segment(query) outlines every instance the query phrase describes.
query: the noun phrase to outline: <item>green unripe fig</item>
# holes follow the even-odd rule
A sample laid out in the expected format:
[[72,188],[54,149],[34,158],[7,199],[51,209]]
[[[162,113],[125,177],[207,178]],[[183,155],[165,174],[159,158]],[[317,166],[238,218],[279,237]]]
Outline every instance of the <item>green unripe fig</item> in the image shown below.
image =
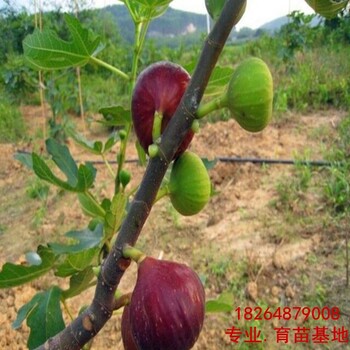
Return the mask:
[[[211,18],[215,21],[218,19],[226,2],[226,0],[206,0],[205,3],[208,12]],[[239,22],[243,15],[245,11],[246,7],[246,2],[245,0],[238,14],[237,18],[234,23],[235,26],[238,22]]]
[[130,172],[124,169],[122,169],[119,174],[119,178],[120,182],[124,188],[125,188],[130,181],[131,180],[131,176]]
[[211,182],[207,171],[201,159],[194,153],[187,151],[175,160],[170,176],[169,187],[169,193],[171,202],[176,210],[183,215],[188,216],[196,214],[202,210],[209,200],[211,192]]
[[119,131],[119,136],[121,140],[124,140],[126,138],[127,134],[125,130],[123,129]]
[[226,97],[225,104],[241,127],[250,132],[258,132],[264,129],[270,120],[272,115],[273,91],[273,80],[269,69],[265,62],[261,59],[252,57],[245,60],[235,70],[229,83]]
[[327,19],[331,19],[335,17],[345,8],[349,1],[350,0],[306,0],[307,4],[315,10],[315,12],[324,17]]

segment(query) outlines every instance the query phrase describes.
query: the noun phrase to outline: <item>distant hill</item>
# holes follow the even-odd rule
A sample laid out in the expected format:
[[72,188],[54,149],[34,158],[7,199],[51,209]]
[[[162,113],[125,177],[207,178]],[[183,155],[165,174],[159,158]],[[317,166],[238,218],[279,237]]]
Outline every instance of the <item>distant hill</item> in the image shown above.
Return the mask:
[[[291,19],[287,16],[283,16],[275,19],[271,21],[266,23],[260,27],[258,28],[272,33],[274,32],[277,32],[283,25],[287,24],[290,20]],[[311,26],[313,27],[319,24],[320,20],[322,21],[322,19],[321,19],[316,16],[316,17],[313,18],[311,22]]]
[[[197,42],[200,37],[207,32],[207,20],[206,15],[198,14],[174,9],[169,7],[165,14],[151,22],[149,29],[147,34],[149,38],[154,38],[157,44],[163,44],[170,46],[177,47],[180,42],[187,43],[192,43]],[[132,43],[134,39],[134,26],[127,9],[124,5],[111,5],[100,10],[111,13],[122,37],[128,42]],[[286,16],[282,16],[264,24],[256,30],[249,28],[242,28],[240,32],[233,29],[231,35],[231,39],[237,42],[242,41],[250,40],[256,37],[257,33],[261,31],[267,32],[271,34],[280,30],[283,25],[287,24],[290,19]],[[313,26],[318,24],[319,20],[314,18],[311,24]]]
[[[189,34],[199,36],[207,31],[206,24],[206,15],[197,14],[173,9],[170,7],[164,15],[154,20],[150,25],[148,33],[148,37],[159,38],[170,38]],[[108,6],[102,9],[102,11],[110,12],[114,17],[122,37],[128,42],[132,42],[134,38],[134,26],[127,9],[122,5],[114,5],[112,6]]]
[[275,32],[279,30],[283,25],[287,24],[290,19],[286,16],[284,16],[275,19],[271,21],[266,23],[259,27],[259,29],[263,29],[263,30],[271,32]]

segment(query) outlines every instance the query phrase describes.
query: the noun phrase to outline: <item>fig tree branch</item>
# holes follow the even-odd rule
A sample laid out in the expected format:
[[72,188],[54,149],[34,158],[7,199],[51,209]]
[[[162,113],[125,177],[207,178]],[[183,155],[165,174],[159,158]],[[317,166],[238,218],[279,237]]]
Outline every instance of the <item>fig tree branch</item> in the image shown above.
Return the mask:
[[80,349],[99,332],[112,315],[116,302],[114,295],[120,281],[131,261],[122,257],[122,249],[126,244],[133,246],[136,242],[143,226],[150,212],[165,173],[175,153],[191,126],[196,117],[196,112],[213,69],[229,35],[245,0],[227,0],[221,15],[205,42],[193,76],[176,112],[162,136],[159,146],[159,156],[150,160],[139,188],[135,196],[112,249],[102,264],[93,300],[90,306],[62,331],[44,344],[37,348],[41,350]]

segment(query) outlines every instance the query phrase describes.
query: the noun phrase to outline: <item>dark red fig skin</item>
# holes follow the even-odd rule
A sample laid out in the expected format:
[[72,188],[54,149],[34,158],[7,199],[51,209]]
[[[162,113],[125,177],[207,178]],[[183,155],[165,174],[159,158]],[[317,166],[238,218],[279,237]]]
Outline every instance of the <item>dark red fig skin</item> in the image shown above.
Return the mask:
[[[139,76],[136,82],[132,98],[131,109],[135,132],[142,147],[148,154],[148,147],[153,143],[152,132],[154,116],[155,112],[161,113],[163,117],[161,128],[161,132],[163,132],[169,121],[174,114],[188,85],[191,76],[179,65],[165,61],[161,61],[153,64],[146,68]],[[175,158],[187,149],[194,135],[192,131],[189,131],[176,153]]]
[[130,306],[130,321],[133,337],[139,349],[156,350],[184,350],[191,349],[197,340],[203,325],[205,309],[205,294],[201,281],[195,272],[185,265],[147,257],[139,265],[137,282],[131,298]]
[[127,304],[124,308],[122,316],[121,327],[121,331],[123,344],[124,346],[124,350],[138,350],[137,346],[135,343],[132,333],[130,322],[130,308]]

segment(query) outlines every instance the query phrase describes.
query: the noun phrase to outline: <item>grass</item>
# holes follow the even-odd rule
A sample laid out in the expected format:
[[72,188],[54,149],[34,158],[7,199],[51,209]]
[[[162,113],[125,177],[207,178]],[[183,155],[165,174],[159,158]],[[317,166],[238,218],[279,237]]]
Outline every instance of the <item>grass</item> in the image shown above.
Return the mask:
[[18,107],[10,102],[9,99],[6,99],[6,94],[2,91],[0,91],[0,143],[5,143],[16,142],[24,138],[25,134],[25,127],[23,117]]

